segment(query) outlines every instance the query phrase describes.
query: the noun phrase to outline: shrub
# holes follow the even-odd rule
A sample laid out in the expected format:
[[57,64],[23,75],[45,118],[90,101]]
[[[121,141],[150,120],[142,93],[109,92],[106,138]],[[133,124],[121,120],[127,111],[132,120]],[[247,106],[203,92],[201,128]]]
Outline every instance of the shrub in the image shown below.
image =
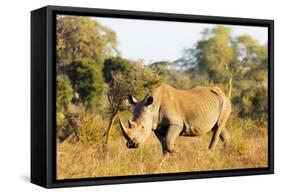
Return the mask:
[[75,61],[73,62],[65,68],[65,72],[66,72],[70,80],[75,91],[79,94],[80,100],[87,108],[92,107],[93,104],[99,102],[103,93],[103,84],[104,84],[101,72],[96,66],[94,62],[85,60],[81,60],[79,61]]
[[77,125],[78,129],[78,133],[79,141],[86,144],[92,145],[96,143],[97,143],[101,144],[103,139],[104,129],[105,129],[103,120],[101,117],[97,116],[93,117],[92,115],[86,113],[80,118]]
[[63,112],[68,108],[66,107],[70,104],[73,97],[73,90],[70,81],[66,75],[61,75],[57,76],[57,82],[56,105],[57,111],[62,112]]

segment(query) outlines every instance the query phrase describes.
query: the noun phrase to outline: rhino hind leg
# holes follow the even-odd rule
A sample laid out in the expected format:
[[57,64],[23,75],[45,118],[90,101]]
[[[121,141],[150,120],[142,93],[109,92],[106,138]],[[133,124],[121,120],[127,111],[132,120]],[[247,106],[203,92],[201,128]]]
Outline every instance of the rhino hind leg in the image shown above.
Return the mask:
[[175,151],[174,147],[176,138],[179,136],[182,130],[183,129],[176,125],[170,125],[168,130],[167,133],[165,140],[166,140],[166,147],[167,151],[171,153]]
[[230,99],[227,99],[220,89],[216,88],[213,88],[215,89],[211,91],[215,92],[220,97],[221,105],[221,111],[216,125],[218,126],[214,129],[212,139],[210,144],[209,149],[214,149],[218,142],[220,137],[223,138],[227,138],[227,132],[225,132],[225,125],[231,112],[231,104],[229,100]]
[[222,128],[223,130],[224,126],[219,125],[221,126],[219,126],[214,130],[210,145],[209,144],[209,149],[211,149],[211,150],[215,148],[219,140],[219,137],[221,136]]
[[225,129],[225,125],[228,118],[230,114],[230,111],[229,111],[224,115],[223,115],[222,119],[217,123],[217,127],[213,130],[213,134],[212,139],[210,144],[209,149],[214,149],[217,144],[219,140],[220,137],[221,139],[226,141],[229,140],[230,135],[228,133]]
[[222,142],[227,143],[229,142],[231,137],[230,136],[228,132],[227,132],[225,128],[221,131],[220,138],[222,141]]
[[209,148],[210,149],[214,149],[218,142],[220,138],[227,141],[229,138],[227,137],[230,137],[228,133],[227,131],[226,133],[225,126],[226,122],[230,114],[230,110],[228,109],[226,109],[221,116],[221,117],[217,123],[217,127],[213,130],[213,134]]
[[[231,138],[229,133],[227,132],[225,128],[224,127],[221,131],[221,132],[220,136],[219,136],[222,142],[224,143],[228,143],[229,142]],[[216,129],[217,131],[217,125],[215,125],[212,130],[214,132]]]

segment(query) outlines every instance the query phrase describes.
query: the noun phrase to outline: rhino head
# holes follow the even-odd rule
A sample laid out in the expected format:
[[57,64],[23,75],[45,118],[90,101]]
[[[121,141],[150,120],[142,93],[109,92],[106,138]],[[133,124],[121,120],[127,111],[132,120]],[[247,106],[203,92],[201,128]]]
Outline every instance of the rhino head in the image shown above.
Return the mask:
[[128,148],[138,148],[149,136],[152,130],[153,126],[153,106],[154,98],[151,96],[146,96],[143,100],[139,102],[131,95],[129,95],[128,98],[129,103],[134,106],[133,107],[133,118],[132,120],[128,120],[128,127],[125,126],[121,120],[119,120],[121,130],[122,130],[123,134],[127,141],[126,145],[127,145]]

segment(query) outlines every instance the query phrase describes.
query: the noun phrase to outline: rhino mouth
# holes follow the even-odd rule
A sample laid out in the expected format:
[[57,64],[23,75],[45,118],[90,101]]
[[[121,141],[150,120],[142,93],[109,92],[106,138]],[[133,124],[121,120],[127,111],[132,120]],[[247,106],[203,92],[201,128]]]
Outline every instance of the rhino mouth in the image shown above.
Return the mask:
[[127,140],[126,146],[129,148],[133,148],[134,149],[138,148],[138,143],[137,142],[133,140],[129,140],[128,142]]
[[126,146],[129,148],[138,148],[138,144],[135,139],[136,138],[131,139],[128,134],[128,130],[121,120],[119,118],[119,122],[121,130],[123,135],[127,141]]

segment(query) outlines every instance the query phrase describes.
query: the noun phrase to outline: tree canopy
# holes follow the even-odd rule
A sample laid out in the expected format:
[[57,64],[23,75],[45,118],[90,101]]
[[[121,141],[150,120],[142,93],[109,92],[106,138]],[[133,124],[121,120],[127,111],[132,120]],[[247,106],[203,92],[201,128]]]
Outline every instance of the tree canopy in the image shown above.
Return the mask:
[[68,76],[71,82],[73,88],[75,92],[77,92],[79,95],[80,100],[87,106],[91,106],[94,102],[98,102],[100,99],[103,92],[103,80],[102,75],[97,66],[96,66],[94,61],[81,60],[79,61],[74,61],[70,64],[64,69],[65,72]]
[[93,60],[98,67],[102,68],[103,63],[104,59],[114,54],[118,53],[117,47],[117,38],[115,32],[105,26],[94,20],[88,17],[80,16],[57,16],[57,25],[56,29],[57,35],[57,44],[56,48],[57,54],[57,67],[65,66],[71,64],[72,61],[83,59],[89,59]]

